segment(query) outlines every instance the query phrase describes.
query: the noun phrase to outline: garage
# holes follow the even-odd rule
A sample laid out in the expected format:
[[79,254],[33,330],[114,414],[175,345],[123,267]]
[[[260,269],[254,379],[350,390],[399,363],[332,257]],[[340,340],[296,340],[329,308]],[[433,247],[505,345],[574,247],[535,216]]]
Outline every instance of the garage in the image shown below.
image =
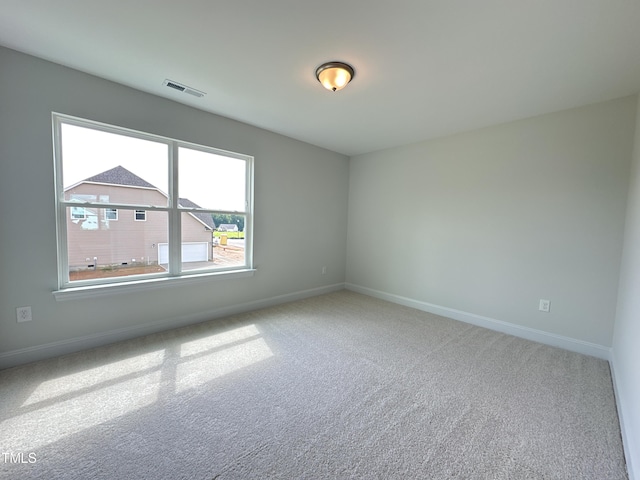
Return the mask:
[[[191,242],[182,244],[182,263],[195,262],[204,262],[208,261],[208,254],[209,246],[208,242]],[[158,243],[159,251],[159,264],[168,264],[168,243]]]

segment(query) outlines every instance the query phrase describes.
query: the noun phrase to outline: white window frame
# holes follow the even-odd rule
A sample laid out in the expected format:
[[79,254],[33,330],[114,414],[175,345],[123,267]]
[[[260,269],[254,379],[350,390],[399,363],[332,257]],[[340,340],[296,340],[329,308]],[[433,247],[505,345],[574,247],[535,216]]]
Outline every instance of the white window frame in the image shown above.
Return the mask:
[[[58,290],[53,292],[57,300],[64,300],[89,296],[108,295],[119,292],[128,292],[173,285],[177,282],[199,282],[222,278],[252,276],[254,271],[253,264],[253,192],[254,158],[251,156],[138,131],[54,112],[52,113],[54,154],[56,220],[58,251]],[[158,211],[167,212],[169,229],[169,270],[165,273],[86,280],[70,282],[69,277],[67,234],[67,208],[76,207],[132,210],[135,219],[135,210],[141,210],[139,206],[100,201],[79,203],[65,200],[63,177],[62,140],[61,127],[66,124],[167,144],[168,148],[169,188],[167,206],[145,206],[145,220],[147,211]],[[246,165],[245,186],[245,211],[228,211],[197,208],[186,208],[179,205],[178,177],[179,173],[179,147],[192,149],[245,161]],[[181,252],[181,215],[186,212],[245,215],[245,265],[239,266],[201,270],[190,270],[182,271]]]
[[[134,210],[134,221],[146,221],[147,219],[146,210]],[[138,218],[138,216],[141,212],[143,218]]]

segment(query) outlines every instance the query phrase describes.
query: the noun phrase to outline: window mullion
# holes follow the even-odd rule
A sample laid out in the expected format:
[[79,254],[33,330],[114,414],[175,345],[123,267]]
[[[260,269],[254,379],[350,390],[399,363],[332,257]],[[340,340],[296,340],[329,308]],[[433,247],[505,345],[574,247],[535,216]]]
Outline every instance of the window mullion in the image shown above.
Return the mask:
[[69,283],[68,254],[67,244],[68,240],[66,227],[67,217],[66,207],[63,202],[64,198],[64,189],[62,161],[62,144],[61,121],[60,117],[54,117],[53,127],[54,143],[54,153],[56,200],[57,200],[56,209],[57,251],[58,250],[58,285],[65,285]]
[[103,203],[91,202],[85,202],[61,201],[60,204],[65,208],[71,208],[75,207],[84,208],[109,209],[135,210],[158,211],[168,211],[171,209],[166,207],[138,204]]
[[181,218],[179,208],[179,198],[178,185],[179,177],[178,166],[179,162],[178,157],[178,142],[171,142],[169,150],[169,187],[170,191],[169,232],[169,274],[175,277],[181,273]]
[[254,179],[253,175],[254,169],[252,158],[246,160],[245,192],[246,192],[245,203],[245,261],[248,266],[252,268],[253,266],[253,217],[254,201],[253,197],[254,185]]

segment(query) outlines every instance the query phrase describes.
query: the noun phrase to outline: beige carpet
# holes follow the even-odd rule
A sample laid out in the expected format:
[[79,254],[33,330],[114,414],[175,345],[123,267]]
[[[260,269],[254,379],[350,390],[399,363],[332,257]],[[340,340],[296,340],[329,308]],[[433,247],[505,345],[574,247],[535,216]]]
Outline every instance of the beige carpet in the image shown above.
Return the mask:
[[0,477],[14,479],[345,479],[626,479],[622,446],[609,369],[605,361],[542,345],[349,292],[343,291],[11,369],[0,372],[0,449],[13,454],[0,459]]

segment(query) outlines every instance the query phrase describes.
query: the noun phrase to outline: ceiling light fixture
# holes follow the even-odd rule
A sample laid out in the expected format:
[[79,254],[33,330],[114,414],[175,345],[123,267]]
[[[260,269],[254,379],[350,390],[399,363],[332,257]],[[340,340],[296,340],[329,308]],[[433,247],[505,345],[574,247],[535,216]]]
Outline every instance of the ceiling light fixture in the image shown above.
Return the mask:
[[319,66],[316,70],[316,76],[318,80],[325,88],[334,92],[343,88],[352,80],[355,74],[354,68],[345,63],[333,61],[335,62],[329,62]]

